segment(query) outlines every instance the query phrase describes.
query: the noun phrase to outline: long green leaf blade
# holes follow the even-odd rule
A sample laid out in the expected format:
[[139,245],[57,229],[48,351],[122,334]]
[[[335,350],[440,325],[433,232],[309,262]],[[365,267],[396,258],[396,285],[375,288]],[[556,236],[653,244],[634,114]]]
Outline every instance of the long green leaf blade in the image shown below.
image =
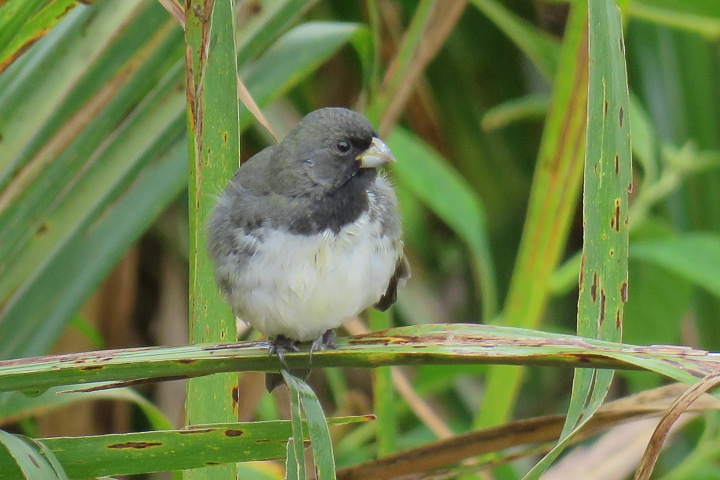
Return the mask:
[[[197,1],[189,0],[186,5],[186,56],[188,115],[189,170],[188,191],[189,195],[190,333],[190,343],[215,342],[233,342],[236,338],[235,319],[214,283],[213,266],[207,254],[206,225],[216,199],[239,164],[239,108],[237,100],[237,56],[235,38],[235,2],[231,0],[214,0]],[[230,373],[192,379],[187,384],[186,425],[226,422],[237,419],[237,404],[234,393],[238,387],[238,375]],[[237,478],[237,469],[232,465],[224,465],[206,469],[198,469],[185,472],[184,479]]]
[[677,237],[659,240],[651,240],[634,242],[631,247],[631,257],[648,262],[653,263],[676,273],[715,295],[720,297],[720,245],[720,236],[712,233],[688,233]]
[[318,480],[331,480],[335,478],[335,462],[330,434],[325,416],[321,406],[314,392],[305,382],[289,374],[286,370],[281,370],[292,396],[298,396],[307,420],[307,425],[313,451],[313,456]]
[[[550,296],[550,276],[559,261],[567,240],[581,185],[586,122],[587,74],[587,53],[586,6],[583,2],[574,2],[565,32],[558,71],[554,77],[553,97],[543,133],[520,246],[500,321],[504,324],[529,328],[538,328]],[[502,422],[508,418],[515,404],[522,380],[522,370],[501,367],[488,369],[487,394],[479,406],[474,425],[478,427],[492,426]]]
[[[373,367],[393,365],[455,364],[558,365],[585,368],[640,368],[653,370],[682,382],[691,383],[720,367],[720,354],[696,350],[686,347],[662,346],[642,347],[558,334],[516,328],[470,324],[427,324],[409,327],[401,327],[373,333],[338,339],[338,349],[312,353],[312,367]],[[267,343],[244,342],[228,345],[191,345],[179,347],[154,347],[120,350],[109,350],[4,361],[0,361],[0,391],[21,391],[38,392],[54,386],[153,379],[161,380],[204,375],[221,372],[254,371],[274,371],[284,368],[310,368],[307,346],[303,352],[286,353],[284,366],[275,356],[267,356]]]
[[[588,0],[589,48],[588,121],[584,182],[583,220],[584,230],[578,308],[578,335],[617,342],[621,339],[624,304],[627,300],[628,282],[628,196],[631,189],[631,151],[628,115],[629,99],[624,53],[624,43],[619,11],[613,0]],[[558,445],[532,469],[526,478],[531,479],[538,478],[551,462],[563,451],[569,440],[593,415],[605,398],[614,374],[613,370],[576,369],[568,414]]]

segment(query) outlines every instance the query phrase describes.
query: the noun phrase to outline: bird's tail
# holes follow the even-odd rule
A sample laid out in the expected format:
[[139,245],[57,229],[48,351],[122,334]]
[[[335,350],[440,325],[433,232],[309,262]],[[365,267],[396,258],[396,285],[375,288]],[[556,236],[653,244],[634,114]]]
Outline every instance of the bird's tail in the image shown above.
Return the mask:
[[[265,385],[268,392],[270,393],[276,388],[285,383],[281,373],[274,373],[266,372],[265,377]],[[294,376],[302,379],[306,381],[311,373],[311,369],[299,369],[295,370],[290,370],[287,372]]]

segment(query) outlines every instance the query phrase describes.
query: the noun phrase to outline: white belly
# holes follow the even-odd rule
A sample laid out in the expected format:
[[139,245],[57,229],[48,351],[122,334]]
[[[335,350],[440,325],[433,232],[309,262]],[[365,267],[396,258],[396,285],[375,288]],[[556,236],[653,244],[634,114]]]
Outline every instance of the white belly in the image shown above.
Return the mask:
[[312,236],[292,235],[288,233],[266,231],[263,243],[254,243],[255,253],[247,268],[238,274],[230,300],[236,315],[268,336],[283,335],[299,341],[314,340],[327,330],[339,326],[342,322],[355,316],[378,301],[385,292],[396,266],[398,247],[391,238],[379,235],[380,223],[369,223],[369,216],[365,213],[355,222],[345,227],[336,235],[330,230]]

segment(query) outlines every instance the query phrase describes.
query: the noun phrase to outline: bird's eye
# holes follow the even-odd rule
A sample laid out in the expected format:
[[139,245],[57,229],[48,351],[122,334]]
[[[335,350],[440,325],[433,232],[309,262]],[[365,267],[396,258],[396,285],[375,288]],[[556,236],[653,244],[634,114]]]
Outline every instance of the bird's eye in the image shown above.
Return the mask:
[[346,141],[339,141],[336,145],[337,150],[342,153],[347,153],[351,148],[351,144]]

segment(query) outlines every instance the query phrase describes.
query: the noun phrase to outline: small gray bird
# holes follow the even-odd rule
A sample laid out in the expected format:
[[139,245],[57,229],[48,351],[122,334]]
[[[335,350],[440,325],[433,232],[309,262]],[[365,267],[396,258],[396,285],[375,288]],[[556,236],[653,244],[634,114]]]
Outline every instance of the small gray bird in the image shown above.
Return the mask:
[[[270,338],[270,351],[283,358],[284,351],[298,351],[298,342],[313,341],[311,350],[335,347],[334,329],[371,306],[383,312],[395,302],[397,289],[411,274],[404,253],[397,202],[391,183],[375,168],[396,160],[366,118],[355,112],[340,108],[325,108],[310,113],[299,122],[279,144],[264,149],[242,165],[217,201],[208,224],[208,249],[215,266],[215,280],[236,316]],[[267,374],[266,385],[270,392],[283,381],[279,374]]]

